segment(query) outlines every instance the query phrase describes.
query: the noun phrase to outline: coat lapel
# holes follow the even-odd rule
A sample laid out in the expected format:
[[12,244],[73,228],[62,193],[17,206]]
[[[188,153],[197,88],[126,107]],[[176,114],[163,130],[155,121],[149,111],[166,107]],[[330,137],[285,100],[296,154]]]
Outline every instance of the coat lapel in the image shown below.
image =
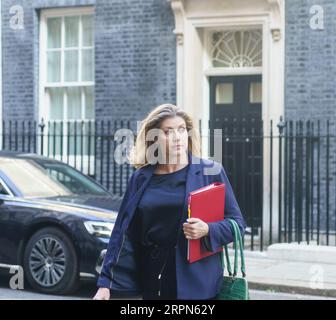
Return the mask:
[[194,190],[197,189],[200,183],[199,180],[199,173],[201,172],[200,163],[200,158],[193,156],[190,151],[188,154],[189,169],[188,167],[186,182],[185,191],[184,206],[183,211],[180,218],[178,231],[177,234],[177,243],[179,243],[179,241],[182,229],[182,224],[184,218],[185,220],[188,216],[187,211],[188,213],[187,207],[188,209],[188,201],[189,193]]

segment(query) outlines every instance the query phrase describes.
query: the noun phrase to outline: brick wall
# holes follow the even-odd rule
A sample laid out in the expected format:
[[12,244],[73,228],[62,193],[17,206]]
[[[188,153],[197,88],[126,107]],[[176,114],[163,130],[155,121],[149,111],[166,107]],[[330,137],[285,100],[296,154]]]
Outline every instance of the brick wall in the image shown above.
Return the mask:
[[[321,156],[320,160],[321,192],[320,204],[321,212],[321,230],[325,230],[327,220],[326,183],[328,179],[330,185],[329,202],[330,230],[336,231],[335,219],[336,215],[336,116],[336,88],[335,84],[336,70],[336,2],[332,0],[286,0],[286,47],[285,55],[286,59],[285,76],[285,116],[287,120],[321,120],[321,134],[325,136],[326,132],[326,120],[329,119],[333,124],[330,128],[330,134],[335,137],[330,138],[329,163],[329,176],[327,176],[327,138],[322,138],[320,146]],[[320,5],[324,11],[324,30],[313,30],[310,26],[311,15],[310,8],[314,5]],[[317,195],[315,191],[314,197],[314,215],[316,220],[317,208]],[[317,173],[315,169],[315,181],[317,181]],[[315,157],[315,168],[317,163]],[[317,186],[313,184],[316,191]]]
[[148,0],[144,1],[132,0],[102,0],[97,2],[96,14],[96,111],[98,119],[107,117],[136,118],[141,118],[153,107],[164,102],[175,103],[176,97],[175,89],[176,83],[176,52],[175,48],[176,38],[173,33],[174,25],[174,18],[169,3],[165,0]]
[[[176,57],[174,27],[174,18],[168,2],[164,0],[147,0],[143,1],[133,0],[37,0],[33,1],[15,0],[3,0],[2,4],[3,40],[3,105],[4,119],[16,119],[37,120],[38,109],[39,37],[38,39],[39,9],[59,7],[71,7],[87,5],[95,5],[95,49],[96,115],[97,119],[141,118],[153,107],[164,102],[175,103],[176,97],[175,88],[176,82]],[[24,12],[24,29],[14,30],[9,25],[10,14],[9,10],[12,5],[21,5]]]
[[[285,54],[286,60],[285,76],[286,82],[285,114],[287,119],[327,119],[336,120],[336,108],[335,104],[336,96],[336,88],[334,84],[336,72],[336,2],[332,0],[286,0],[286,50]],[[312,30],[309,23],[312,15],[308,12],[313,4],[318,4],[322,6],[324,10],[324,30]]]

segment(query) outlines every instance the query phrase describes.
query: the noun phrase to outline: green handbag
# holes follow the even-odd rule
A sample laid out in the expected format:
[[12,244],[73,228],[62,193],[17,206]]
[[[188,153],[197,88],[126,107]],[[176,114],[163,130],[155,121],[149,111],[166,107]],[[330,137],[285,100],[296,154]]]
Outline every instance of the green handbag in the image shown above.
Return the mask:
[[[224,245],[224,249],[227,265],[229,276],[224,275],[222,284],[219,292],[216,297],[216,300],[249,300],[248,281],[245,279],[246,275],[245,266],[244,251],[241,234],[238,226],[235,220],[231,219],[227,219],[230,221],[231,225],[232,232],[234,236],[234,270],[232,274],[232,272],[228,249],[227,245]],[[239,246],[241,262],[241,269],[242,277],[237,277],[238,267],[238,246]],[[223,271],[225,270],[224,255],[221,251],[221,259]]]

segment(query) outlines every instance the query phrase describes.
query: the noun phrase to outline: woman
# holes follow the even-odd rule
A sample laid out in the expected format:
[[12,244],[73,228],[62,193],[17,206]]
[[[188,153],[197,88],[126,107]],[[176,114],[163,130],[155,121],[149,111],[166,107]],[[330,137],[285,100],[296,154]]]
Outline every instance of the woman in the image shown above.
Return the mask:
[[109,243],[101,274],[98,280],[99,289],[93,299],[106,300],[110,298],[110,292],[141,294],[144,299],[213,299],[219,291],[223,274],[219,253],[209,256],[191,264],[187,260],[187,239],[200,239],[205,249],[214,252],[224,245],[233,242],[230,225],[226,219],[216,222],[208,223],[196,218],[187,219],[187,201],[189,192],[217,181],[226,183],[225,218],[235,219],[243,234],[246,226],[232,189],[222,165],[216,162],[200,158],[200,142],[191,117],[185,112],[173,105],[165,104],[154,109],[143,121],[130,159],[137,169],[130,178]]

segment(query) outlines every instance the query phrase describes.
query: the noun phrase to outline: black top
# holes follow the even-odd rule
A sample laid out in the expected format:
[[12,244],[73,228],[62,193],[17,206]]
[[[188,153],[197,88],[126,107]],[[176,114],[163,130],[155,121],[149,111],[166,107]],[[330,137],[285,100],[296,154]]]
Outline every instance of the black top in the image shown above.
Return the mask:
[[158,246],[174,245],[176,244],[178,228],[184,205],[186,177],[188,166],[174,172],[166,174],[153,174],[151,179],[138,205],[135,215],[135,223],[137,227],[138,239],[141,245],[145,246],[160,245]]

